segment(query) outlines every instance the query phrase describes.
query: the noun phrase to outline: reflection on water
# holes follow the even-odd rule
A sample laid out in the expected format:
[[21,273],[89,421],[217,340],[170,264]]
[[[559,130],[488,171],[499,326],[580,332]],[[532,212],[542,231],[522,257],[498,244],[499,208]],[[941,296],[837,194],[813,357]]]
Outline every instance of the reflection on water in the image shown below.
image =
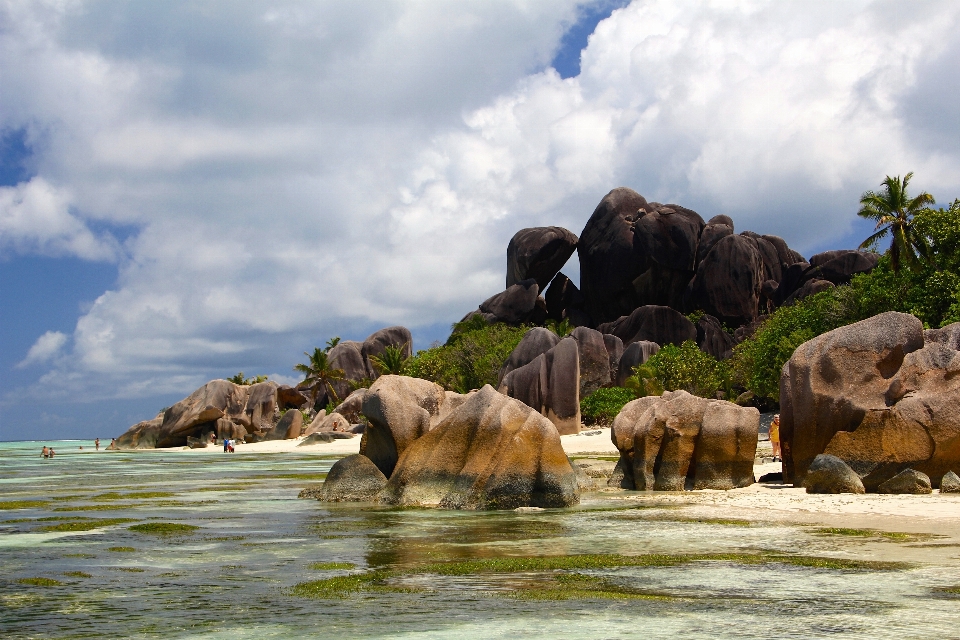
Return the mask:
[[[845,638],[950,638],[960,634],[960,597],[936,589],[960,583],[960,548],[952,537],[929,547],[908,546],[891,539],[824,535],[813,527],[729,521],[700,522],[684,516],[684,509],[659,506],[654,495],[635,505],[606,494],[587,495],[581,508],[533,513],[499,512],[479,513],[330,505],[295,498],[298,492],[328,470],[335,459],[303,454],[88,453],[93,443],[61,443],[54,461],[42,461],[35,443],[0,443],[0,637],[158,636],[227,637],[447,638],[451,637],[610,638],[748,638],[834,636]],[[528,573],[439,576],[415,571],[418,565],[442,561],[527,556],[597,554],[768,553],[772,552],[868,560],[907,554],[916,567],[893,571],[853,571],[789,565],[707,561],[670,566],[621,567],[582,571],[585,584],[594,578],[630,592],[659,594],[648,600],[581,598],[547,601],[514,596],[565,574]],[[397,591],[359,591],[341,599],[317,600],[295,597],[290,590],[297,583],[372,570],[394,572]],[[200,529],[177,534],[145,533],[128,529],[132,524],[190,524]],[[312,564],[353,563],[355,570],[312,569]]]

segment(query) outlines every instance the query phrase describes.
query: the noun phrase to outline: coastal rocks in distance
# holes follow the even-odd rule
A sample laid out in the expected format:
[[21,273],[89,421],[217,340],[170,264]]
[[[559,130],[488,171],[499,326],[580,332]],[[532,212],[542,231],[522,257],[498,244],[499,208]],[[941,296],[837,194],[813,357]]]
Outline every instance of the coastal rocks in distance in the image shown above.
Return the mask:
[[574,338],[568,337],[559,341],[555,346],[525,365],[514,370],[504,376],[499,385],[499,392],[524,403],[548,418],[556,427],[561,434],[574,434],[580,432],[580,368],[578,343]]
[[[859,475],[867,491],[872,491],[905,469],[914,469],[938,481],[947,471],[960,466],[960,422],[957,418],[960,396],[960,352],[939,340],[926,343],[922,322],[907,313],[887,312],[819,336],[799,346],[783,369],[780,386],[781,412],[781,437],[786,481],[801,484],[814,457],[823,452],[840,458]],[[948,334],[950,327],[938,331]]]
[[273,429],[266,434],[265,440],[269,441],[274,440],[295,439],[299,437],[303,429],[303,420],[301,412],[296,409],[286,411]]
[[380,496],[380,502],[396,505],[435,506],[452,509],[513,509],[521,507],[566,507],[580,502],[576,473],[561,446],[559,434],[553,424],[534,410],[519,401],[503,396],[487,384],[453,411],[432,430],[413,442],[405,451]]
[[661,346],[672,344],[680,345],[687,340],[697,340],[697,330],[694,324],[682,314],[670,307],[658,305],[647,305],[635,309],[627,316],[623,316],[611,322],[599,325],[598,330],[603,333],[615,335],[621,339],[625,347],[634,342],[641,341],[654,342]]
[[536,280],[539,290],[543,291],[575,251],[578,239],[576,235],[566,229],[554,226],[529,228],[518,231],[509,242],[507,250],[506,288],[531,278]]
[[610,437],[620,453],[620,460],[608,485],[627,489],[675,491],[705,489],[730,489],[748,486],[754,482],[753,469],[759,430],[759,410],[752,408],[740,407],[730,402],[700,398],[683,391],[674,391],[659,396],[641,398],[626,404],[614,422]]
[[340,414],[347,420],[349,424],[357,424],[363,421],[362,408],[362,403],[367,390],[366,388],[361,388],[352,392],[344,399],[342,403],[334,408],[334,412]]
[[108,448],[115,449],[144,449],[155,448],[160,429],[163,420],[162,416],[149,420],[140,422],[134,425],[116,439]]
[[336,462],[329,471],[318,496],[313,496],[325,501],[334,502],[374,502],[387,483],[387,478],[375,464],[366,456],[359,454],[354,454],[343,458]]
[[948,471],[943,477],[940,482],[940,494],[949,493],[960,493],[960,477],[952,471]]
[[226,432],[224,420],[228,421],[238,428],[230,431],[236,433],[242,428],[244,434],[263,433],[274,428],[274,415],[277,408],[276,399],[277,384],[271,381],[250,385],[238,385],[226,380],[213,380],[200,387],[189,396],[165,410],[159,426],[144,426],[140,422],[117,439],[117,448],[149,448],[151,440],[154,447],[173,447],[186,446],[189,438],[199,438],[210,432]]
[[350,439],[357,436],[353,432],[332,431],[317,431],[305,437],[301,442],[297,444],[297,447],[328,443],[341,439]]
[[397,325],[378,330],[365,339],[361,346],[361,353],[366,369],[368,378],[376,379],[381,375],[370,358],[382,356],[388,346],[401,348],[404,357],[412,357],[413,353],[412,347],[413,343],[412,334],[408,328]]
[[925,474],[911,469],[906,469],[882,483],[877,488],[877,492],[884,494],[915,494],[919,495],[932,493],[931,479]]
[[345,432],[350,431],[351,425],[349,421],[342,415],[335,411],[334,412],[319,419],[315,419],[302,433],[308,436],[320,432]]
[[386,375],[379,378],[367,391],[363,398],[362,411],[369,421],[369,425],[364,431],[359,452],[372,460],[385,476],[389,477],[403,452],[416,440],[431,430],[451,408],[444,388],[434,382],[404,376]]
[[820,454],[814,458],[809,467],[802,484],[807,493],[834,494],[845,493],[864,494],[865,489],[859,475],[841,459],[827,454]]

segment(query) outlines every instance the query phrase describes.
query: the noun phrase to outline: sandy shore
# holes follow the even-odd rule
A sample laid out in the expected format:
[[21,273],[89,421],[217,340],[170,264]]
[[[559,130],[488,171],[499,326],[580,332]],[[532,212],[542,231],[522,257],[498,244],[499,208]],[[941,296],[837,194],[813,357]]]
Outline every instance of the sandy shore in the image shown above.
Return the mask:
[[[644,493],[601,490],[604,499],[682,505],[688,514],[711,518],[734,518],[765,521],[815,524],[853,528],[873,528],[882,530],[955,535],[960,528],[960,495],[941,495],[936,491],[929,495],[843,495],[807,494],[804,489],[782,484],[758,483],[746,488],[730,491],[652,492]],[[236,445],[236,455],[282,453],[345,456],[359,452],[361,437],[299,447],[301,439]],[[618,455],[608,428],[587,430],[581,434],[562,436],[561,442],[566,454],[578,457],[601,456],[607,458]],[[769,461],[769,442],[760,441],[755,476],[780,471],[780,464]],[[185,455],[224,455],[220,445],[198,449],[182,449]]]

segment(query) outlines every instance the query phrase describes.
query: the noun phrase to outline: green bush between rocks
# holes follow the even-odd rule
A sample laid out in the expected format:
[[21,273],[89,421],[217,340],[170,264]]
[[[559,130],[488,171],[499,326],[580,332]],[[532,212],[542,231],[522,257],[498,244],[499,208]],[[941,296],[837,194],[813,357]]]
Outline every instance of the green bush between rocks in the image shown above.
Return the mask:
[[621,387],[599,388],[580,402],[581,417],[584,423],[590,425],[594,424],[601,425],[607,425],[611,424],[624,405],[637,397],[633,390]]

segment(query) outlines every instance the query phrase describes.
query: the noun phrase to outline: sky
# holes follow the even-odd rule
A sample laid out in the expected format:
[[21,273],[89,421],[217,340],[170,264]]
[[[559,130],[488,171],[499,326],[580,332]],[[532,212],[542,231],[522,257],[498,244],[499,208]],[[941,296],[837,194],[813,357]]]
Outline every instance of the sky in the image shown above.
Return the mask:
[[[597,203],[612,187],[630,186],[652,201],[680,203],[707,217],[729,214],[739,229],[779,235],[802,254],[856,246],[871,229],[855,216],[860,193],[878,188],[884,176],[916,172],[912,184],[946,205],[960,194],[960,5],[952,0],[911,2],[513,0],[246,2],[0,1],[0,440],[112,437],[218,376],[266,374],[281,383],[297,382],[292,366],[329,338],[360,339],[379,328],[400,323],[412,329],[417,349],[446,338],[450,324],[504,287],[506,243],[522,227],[559,225],[579,234]],[[576,256],[563,271],[578,281]]]

